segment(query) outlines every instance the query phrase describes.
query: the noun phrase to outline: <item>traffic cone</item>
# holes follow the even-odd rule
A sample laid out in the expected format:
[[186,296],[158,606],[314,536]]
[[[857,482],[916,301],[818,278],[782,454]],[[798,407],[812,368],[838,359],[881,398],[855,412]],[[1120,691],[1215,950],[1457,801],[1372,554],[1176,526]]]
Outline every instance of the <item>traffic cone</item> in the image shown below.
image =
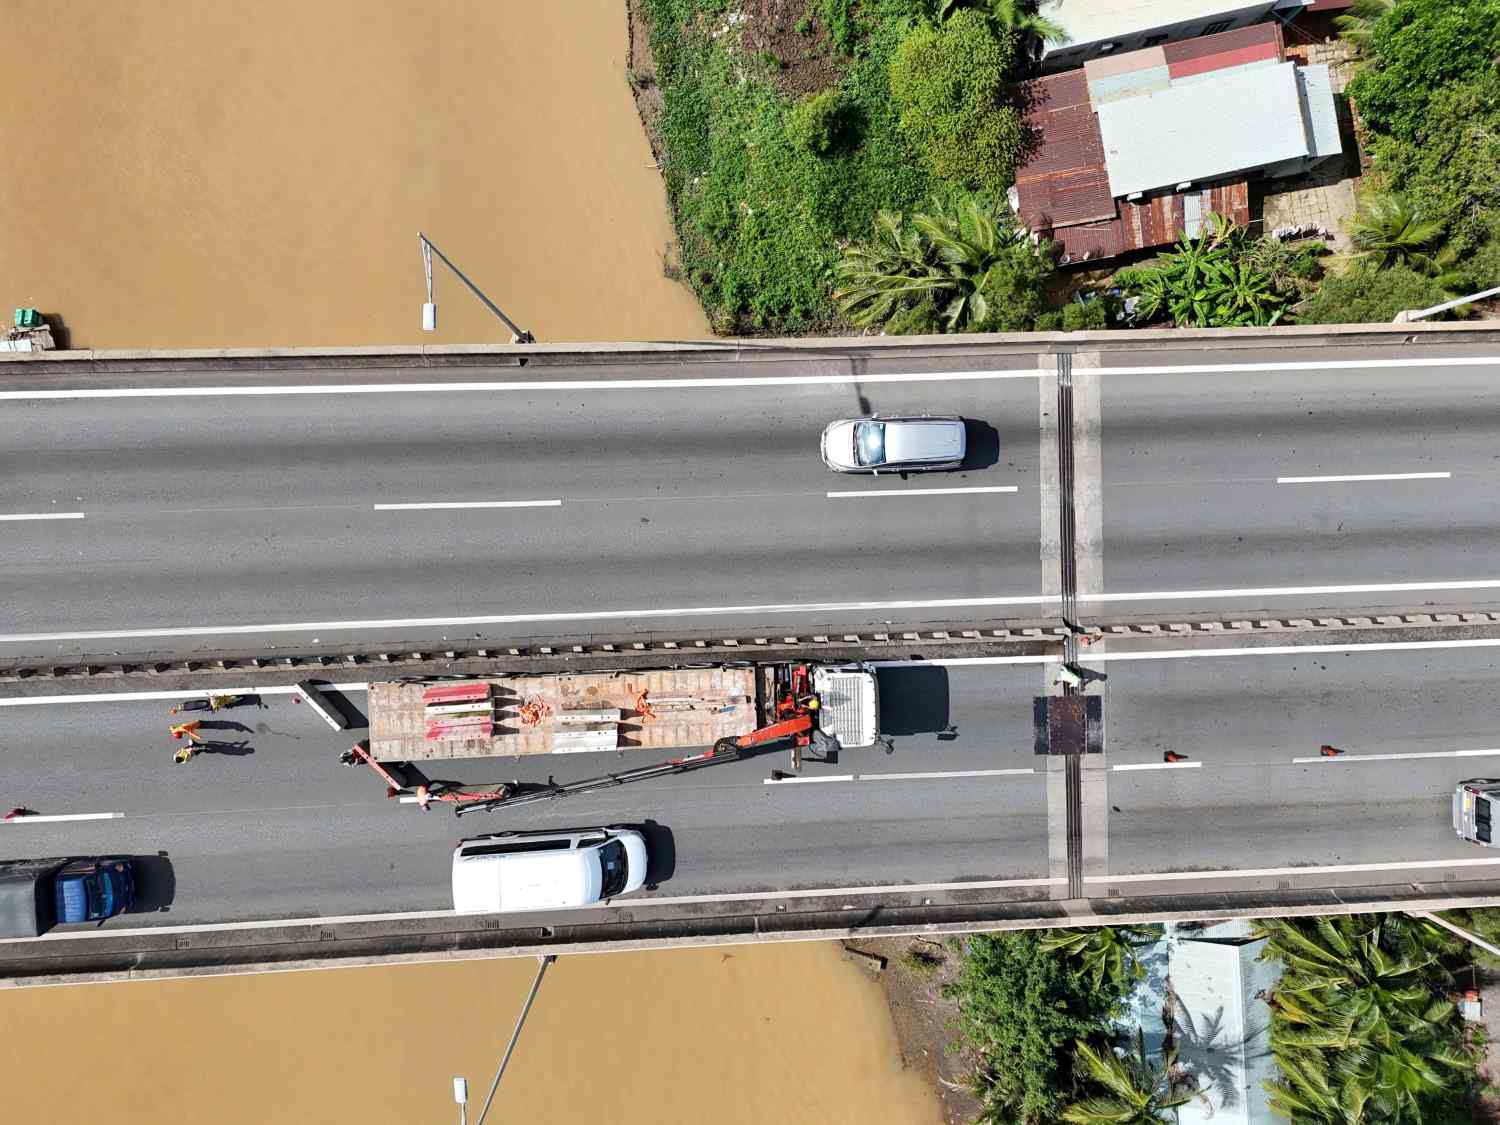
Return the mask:
[[1169,750],[1164,752],[1163,761],[1167,763],[1172,763],[1186,761],[1188,756]]
[[1325,744],[1320,746],[1319,751],[1321,756],[1328,757],[1334,757],[1342,755],[1344,751],[1330,745]]

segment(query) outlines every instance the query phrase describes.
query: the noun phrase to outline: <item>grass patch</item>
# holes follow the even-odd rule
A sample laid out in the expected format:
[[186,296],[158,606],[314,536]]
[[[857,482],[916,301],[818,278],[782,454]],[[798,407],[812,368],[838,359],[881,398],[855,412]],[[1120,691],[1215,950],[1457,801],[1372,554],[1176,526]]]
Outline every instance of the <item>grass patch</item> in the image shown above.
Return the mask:
[[823,156],[796,145],[786,123],[794,102],[775,87],[765,65],[744,55],[728,0],[644,0],[664,103],[657,124],[666,154],[664,175],[680,243],[682,268],[718,332],[729,334],[797,334],[831,330],[839,321],[830,297],[832,272],[841,242],[867,235],[880,208],[907,210],[930,190],[928,178],[899,133],[890,98],[889,63],[912,15],[907,0],[879,0],[865,5],[857,18],[851,5],[818,0],[810,10],[826,25],[833,43],[851,58],[840,87],[851,139]]

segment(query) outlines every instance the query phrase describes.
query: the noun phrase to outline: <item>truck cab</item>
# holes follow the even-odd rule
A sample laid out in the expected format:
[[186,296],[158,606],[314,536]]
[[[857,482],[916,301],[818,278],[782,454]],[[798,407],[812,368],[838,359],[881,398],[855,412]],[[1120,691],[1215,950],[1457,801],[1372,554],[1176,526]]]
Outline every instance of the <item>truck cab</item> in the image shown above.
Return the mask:
[[879,736],[879,710],[877,681],[873,668],[862,663],[837,666],[816,666],[812,673],[812,687],[819,700],[818,725],[822,734],[836,740],[842,748],[853,749],[874,745]]
[[56,918],[61,923],[72,923],[98,921],[126,911],[133,905],[134,883],[132,866],[127,860],[115,858],[102,859],[81,859],[70,862],[56,875],[54,889]]
[[1488,847],[1497,846],[1493,826],[1499,818],[1497,804],[1500,800],[1500,779],[1478,778],[1460,782],[1454,792],[1452,799],[1452,821],[1455,832],[1462,839]]

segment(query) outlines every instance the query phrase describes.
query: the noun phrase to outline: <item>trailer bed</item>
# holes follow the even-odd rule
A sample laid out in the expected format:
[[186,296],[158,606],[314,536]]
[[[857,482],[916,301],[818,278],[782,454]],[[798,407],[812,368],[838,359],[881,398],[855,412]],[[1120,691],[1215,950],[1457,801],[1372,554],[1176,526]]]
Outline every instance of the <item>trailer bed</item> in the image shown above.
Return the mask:
[[[460,681],[375,682],[369,686],[370,755],[376,760],[418,762],[431,759],[508,756],[623,749],[684,749],[710,746],[721,738],[742,736],[757,728],[759,711],[753,667],[719,667],[604,673],[571,673],[528,676],[502,676]],[[463,705],[447,701],[450,693],[428,691],[461,684],[488,685],[493,720],[453,719]],[[643,691],[646,695],[645,714],[637,706]]]

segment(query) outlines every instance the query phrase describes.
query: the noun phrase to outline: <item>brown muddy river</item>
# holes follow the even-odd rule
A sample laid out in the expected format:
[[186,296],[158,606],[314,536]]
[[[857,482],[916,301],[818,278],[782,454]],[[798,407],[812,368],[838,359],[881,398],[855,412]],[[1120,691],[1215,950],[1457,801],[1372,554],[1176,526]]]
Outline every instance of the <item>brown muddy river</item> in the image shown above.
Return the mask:
[[[663,276],[661,258],[672,237],[664,196],[626,86],[623,0],[475,3],[435,0],[271,0],[249,7],[179,0],[66,8],[36,0],[7,0],[0,53],[0,306],[31,305],[61,317],[77,347],[269,346],[505,341],[505,329],[438,266],[439,333],[421,333],[420,227],[513,317],[543,340],[682,339],[708,335],[692,294]],[[6,1080],[6,1120],[152,1124],[209,1119],[224,1125],[346,1120],[368,1124],[456,1121],[451,1076],[469,1078],[473,1120],[534,970],[532,961],[492,961],[0,992],[0,1073]],[[881,989],[831,945],[805,945],[564,958],[551,968],[490,1120],[593,1124],[937,1123],[938,1098],[914,1072],[904,1071]]]
[[626,84],[625,0],[497,0],[270,0],[252,5],[180,0],[61,7],[45,0],[5,0],[0,62],[0,313],[25,304],[62,317],[75,347],[271,346],[509,341],[504,327],[435,262],[439,332],[422,333],[423,274],[417,231],[423,231],[512,318],[543,341],[675,339],[708,336],[707,323],[689,290],[663,276],[662,255],[673,238],[664,194]]
[[[150,1125],[198,1120],[233,1125],[334,1121],[378,1125],[457,1121],[451,1078],[467,1077],[473,1123],[536,968],[532,960],[507,960],[0,992],[0,1074],[6,1077],[6,1119],[18,1122],[110,1122]],[[562,957],[549,970],[489,1117],[489,1121],[606,1125],[937,1125],[943,1120],[935,1094],[914,1071],[903,1071],[883,994],[865,970],[845,961],[830,943]]]

